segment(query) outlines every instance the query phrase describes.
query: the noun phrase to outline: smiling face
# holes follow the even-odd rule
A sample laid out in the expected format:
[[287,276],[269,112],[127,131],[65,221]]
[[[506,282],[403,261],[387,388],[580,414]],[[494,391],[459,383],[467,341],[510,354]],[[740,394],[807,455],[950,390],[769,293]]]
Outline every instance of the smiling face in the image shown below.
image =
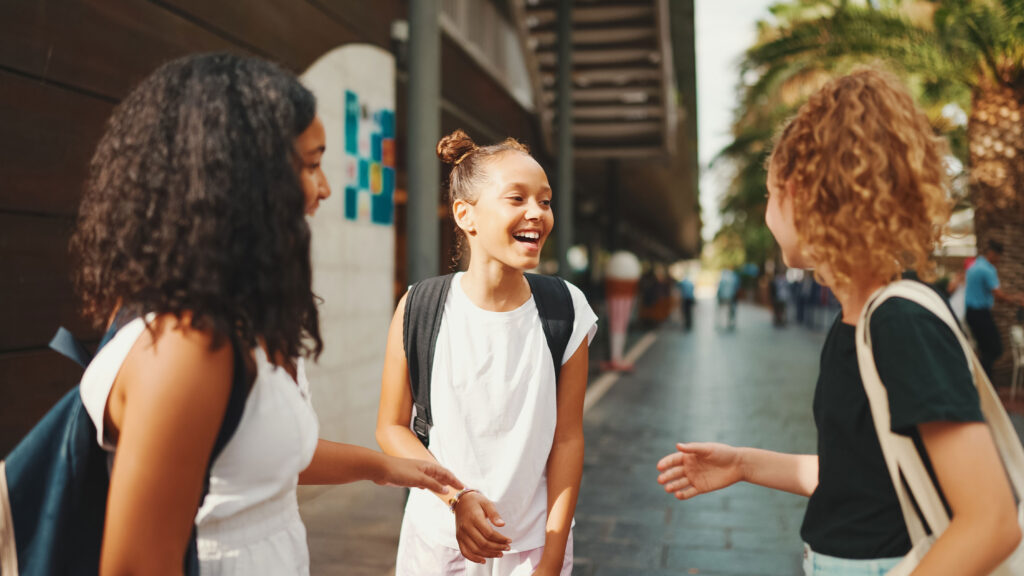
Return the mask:
[[321,167],[321,160],[325,151],[326,143],[325,129],[318,115],[306,130],[296,138],[295,144],[298,161],[298,168],[305,199],[305,211],[307,215],[312,216],[318,208],[320,201],[329,198],[331,191]]
[[524,270],[535,268],[539,265],[541,250],[553,227],[554,221],[551,205],[552,191],[545,172],[533,158],[521,152],[510,151],[490,159],[485,169],[487,176],[485,183],[479,187],[475,203],[457,199],[453,204],[453,211],[457,223],[467,235],[473,259],[489,257],[515,269]]

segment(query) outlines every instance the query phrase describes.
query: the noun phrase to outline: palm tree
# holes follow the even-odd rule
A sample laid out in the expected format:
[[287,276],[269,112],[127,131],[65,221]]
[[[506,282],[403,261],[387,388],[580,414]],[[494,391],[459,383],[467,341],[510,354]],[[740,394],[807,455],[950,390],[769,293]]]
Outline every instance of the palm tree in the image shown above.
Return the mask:
[[[976,236],[980,247],[990,239],[1000,239],[1008,249],[1004,257],[1003,278],[1013,284],[1024,282],[1024,70],[1024,0],[871,0],[863,3],[850,0],[792,0],[775,6],[776,26],[764,25],[759,42],[748,51],[742,68],[745,77],[757,78],[746,86],[743,103],[754,117],[779,116],[779,110],[793,109],[793,87],[816,83],[816,79],[845,71],[855,64],[880,60],[903,75],[938,130],[951,133],[954,151],[969,168],[969,198],[975,209]],[[967,111],[966,136],[945,114],[951,105]],[[737,118],[738,135],[758,124],[756,120]],[[1011,322],[1012,309],[996,309],[1004,329]]]

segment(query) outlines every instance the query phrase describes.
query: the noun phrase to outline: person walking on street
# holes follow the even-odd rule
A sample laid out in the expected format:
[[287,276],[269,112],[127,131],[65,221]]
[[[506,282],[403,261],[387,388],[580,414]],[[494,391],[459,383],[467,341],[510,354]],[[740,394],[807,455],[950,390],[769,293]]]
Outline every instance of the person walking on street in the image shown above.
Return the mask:
[[736,272],[731,269],[724,269],[721,273],[717,291],[718,312],[717,316],[721,316],[724,310],[726,317],[726,328],[729,330],[735,330],[736,326],[736,315],[739,285],[739,278]]
[[[411,288],[399,302],[388,334],[376,439],[387,454],[436,461],[457,472],[467,489],[415,490],[410,495],[402,522],[395,576],[570,576],[573,563],[572,524],[583,467],[583,402],[587,384],[588,346],[596,331],[597,318],[579,289],[557,277],[527,277],[524,272],[537,267],[544,243],[553,229],[552,192],[545,172],[524,147],[513,139],[480,148],[462,131],[457,130],[437,143],[438,157],[451,168],[449,183],[450,204],[459,235],[469,244],[469,269],[447,277],[448,288],[433,299],[437,308],[424,316],[416,306],[425,306],[421,292],[444,278],[428,279]],[[419,321],[426,316],[435,320],[436,338],[422,363],[419,342],[409,357],[409,336],[428,331]],[[546,321],[554,311],[565,317],[561,353],[547,340]],[[545,285],[562,294],[556,306],[538,292]],[[422,372],[429,370],[428,398],[422,400]],[[414,370],[417,394],[410,389]]]
[[771,294],[773,306],[773,325],[776,327],[785,327],[787,323],[787,303],[790,298],[790,285],[785,273],[781,271],[776,273],[772,280],[771,289]]
[[995,301],[1005,302],[1024,307],[1024,295],[1008,293],[1001,289],[997,268],[1004,251],[1003,244],[990,239],[983,255],[979,255],[966,274],[966,291],[965,295],[966,321],[978,345],[979,358],[985,371],[991,380],[994,365],[1003,352],[1002,339],[992,312]]
[[[810,97],[781,134],[769,160],[766,220],[788,267],[810,269],[834,292],[842,307],[823,346],[812,409],[817,429],[817,454],[797,455],[711,443],[683,443],[658,463],[659,483],[681,501],[744,481],[809,497],[801,532],[806,576],[878,576],[900,564],[913,545],[879,437],[860,368],[856,339],[860,317],[871,296],[912,268],[924,282],[932,279],[935,264],[930,260],[950,212],[946,176],[947,144],[935,135],[927,119],[895,77],[868,68],[830,81]],[[911,439],[949,507],[952,519],[917,565],[915,574],[988,574],[1013,553],[1021,539],[1013,492],[984,415],[968,359],[959,338],[945,321],[912,300],[890,297],[875,310],[868,327],[874,362],[888,397],[891,432]]]
[[683,321],[683,326],[686,331],[692,330],[693,313],[693,309],[695,301],[695,288],[692,280],[687,275],[680,283],[681,301]]

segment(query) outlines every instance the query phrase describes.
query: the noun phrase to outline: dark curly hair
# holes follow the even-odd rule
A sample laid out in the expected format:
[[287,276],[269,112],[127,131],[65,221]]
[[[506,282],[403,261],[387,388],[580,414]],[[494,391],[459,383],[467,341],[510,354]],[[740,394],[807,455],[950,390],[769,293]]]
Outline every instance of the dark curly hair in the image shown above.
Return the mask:
[[304,216],[304,196],[296,168],[294,139],[314,120],[315,98],[293,75],[266,61],[228,54],[207,54],[186,57],[163,65],[140,84],[116,107],[91,162],[88,184],[81,203],[71,248],[75,263],[75,284],[84,305],[84,314],[101,327],[117,309],[135,313],[190,315],[192,325],[220,336],[233,334],[252,347],[262,340],[270,358],[318,355],[323,349],[315,297],[311,289],[310,231]]

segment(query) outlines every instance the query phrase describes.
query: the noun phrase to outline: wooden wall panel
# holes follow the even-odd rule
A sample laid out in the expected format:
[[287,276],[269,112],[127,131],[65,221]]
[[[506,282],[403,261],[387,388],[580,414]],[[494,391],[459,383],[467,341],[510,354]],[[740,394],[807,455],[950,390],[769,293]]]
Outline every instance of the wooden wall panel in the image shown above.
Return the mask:
[[256,10],[253,2],[211,2],[207,0],[164,0],[167,4],[223,32],[225,36],[239,40],[299,74],[318,58],[332,49],[347,43],[368,41],[359,31],[347,28],[313,4],[300,0],[261,0]]
[[366,0],[308,0],[313,4],[340,21],[350,28],[362,37],[361,41],[376,44],[381,47],[390,50],[391,27],[393,21],[407,19],[407,2],[396,0],[375,0],[371,3]]
[[87,174],[89,161],[113,107],[111,103],[57,86],[0,70],[0,125],[8,136],[0,139],[0,210],[25,211],[69,216],[75,213]]
[[0,66],[113,98],[121,98],[137,83],[162,63],[182,55],[195,52],[224,50],[243,51],[240,47],[193,22],[151,2],[135,0],[20,0],[5,3],[3,17],[0,21]]
[[0,350],[21,350],[45,347],[59,326],[64,325],[83,338],[92,335],[90,328],[79,316],[69,274],[68,239],[73,228],[73,221],[67,219],[0,213],[0,252],[3,258],[3,274],[0,274]]
[[4,457],[29,430],[65,392],[77,383],[83,371],[78,365],[49,350],[41,350],[24,353],[0,354],[0,409],[0,458]]

